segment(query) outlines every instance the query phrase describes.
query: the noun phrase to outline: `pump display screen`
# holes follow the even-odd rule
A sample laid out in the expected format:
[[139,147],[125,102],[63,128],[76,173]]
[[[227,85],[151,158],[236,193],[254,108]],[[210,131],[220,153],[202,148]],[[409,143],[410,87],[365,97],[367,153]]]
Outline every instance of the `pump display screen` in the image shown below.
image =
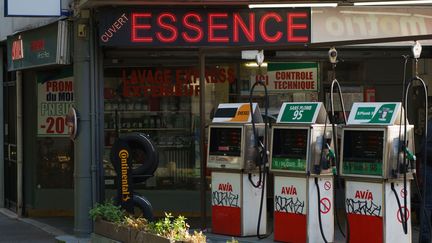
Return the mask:
[[308,129],[285,129],[275,128],[273,132],[272,151],[272,169],[286,170],[299,171],[305,171],[306,169],[307,150],[309,142],[308,139]]
[[226,156],[233,156],[240,157],[241,148],[242,128],[228,128],[212,127],[210,130],[210,134],[209,155]]
[[384,144],[384,131],[372,131],[344,130],[343,153],[343,170],[344,174],[381,175],[382,176]]

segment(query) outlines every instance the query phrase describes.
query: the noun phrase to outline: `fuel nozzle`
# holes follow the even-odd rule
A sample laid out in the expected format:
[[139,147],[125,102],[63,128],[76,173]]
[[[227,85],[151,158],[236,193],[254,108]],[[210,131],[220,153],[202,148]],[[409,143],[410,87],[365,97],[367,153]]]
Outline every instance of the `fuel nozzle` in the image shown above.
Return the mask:
[[401,153],[400,157],[401,156],[405,155],[409,162],[403,162],[403,163],[399,165],[399,173],[403,173],[408,172],[409,168],[410,168],[412,172],[414,170],[414,166],[416,159],[416,157],[412,151],[405,145],[407,144],[402,143],[401,148],[402,153]]
[[328,149],[327,159],[332,162],[333,162],[335,158],[335,154],[333,150],[333,148],[332,150],[330,146],[327,142],[326,146]]
[[330,146],[331,142],[331,133],[328,133],[324,135],[323,142],[321,157],[320,162],[319,164],[316,164],[314,169],[316,174],[320,174],[321,170],[327,170],[331,168],[333,166],[334,162],[334,158],[335,154],[333,150],[332,150]]
[[416,157],[412,151],[407,148],[408,147],[404,145],[403,144],[402,149],[405,153],[407,156],[408,160],[410,160],[412,162],[416,161]]

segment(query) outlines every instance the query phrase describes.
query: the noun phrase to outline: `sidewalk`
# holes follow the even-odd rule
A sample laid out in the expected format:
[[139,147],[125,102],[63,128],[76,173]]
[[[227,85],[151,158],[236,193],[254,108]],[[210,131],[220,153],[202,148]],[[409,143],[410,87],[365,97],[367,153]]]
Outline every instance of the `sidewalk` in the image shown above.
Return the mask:
[[26,242],[39,243],[43,243],[56,242],[55,235],[51,234],[46,231],[41,229],[30,222],[25,222],[22,220],[17,218],[15,214],[6,209],[0,209],[0,242],[17,243]]
[[[6,209],[0,209],[0,242],[17,243],[34,242],[38,243],[47,242],[85,243],[89,243],[90,239],[78,239],[73,236],[73,221],[69,218],[39,218],[35,219],[25,218],[17,218],[16,214]],[[205,231],[204,233],[207,237],[207,243],[225,243],[233,238],[230,236],[217,235]],[[274,242],[271,234],[268,238],[260,240],[255,237],[234,237],[240,243],[267,243]],[[344,238],[335,226],[335,243],[341,243],[346,242]],[[418,225],[412,225],[412,242],[418,242]],[[191,224],[195,226],[199,223],[199,219],[192,219]]]

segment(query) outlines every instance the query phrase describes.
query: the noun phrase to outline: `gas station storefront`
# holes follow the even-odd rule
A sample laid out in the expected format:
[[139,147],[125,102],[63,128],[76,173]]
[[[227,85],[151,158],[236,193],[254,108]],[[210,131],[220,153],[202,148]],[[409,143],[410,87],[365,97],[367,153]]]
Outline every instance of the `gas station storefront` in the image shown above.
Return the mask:
[[[273,227],[275,240],[309,242],[333,241],[337,212],[347,214],[347,222],[354,226],[346,229],[354,239],[362,241],[391,241],[403,239],[407,241],[420,214],[411,174],[392,164],[398,157],[400,144],[394,135],[403,122],[400,114],[392,114],[395,120],[385,124],[357,123],[343,118],[357,114],[363,118],[369,115],[390,113],[388,107],[381,109],[379,102],[400,108],[403,80],[418,75],[427,82],[432,77],[430,39],[432,24],[429,8],[340,7],[334,8],[254,9],[238,6],[229,9],[216,6],[180,6],[165,11],[167,6],[145,6],[141,3],[131,2],[135,6],[105,5],[98,0],[85,23],[89,26],[73,41],[86,43],[89,53],[76,48],[77,55],[90,56],[90,62],[76,58],[75,70],[60,70],[60,66],[31,67],[18,70],[17,80],[23,81],[25,110],[23,125],[32,132],[24,135],[24,181],[24,191],[12,183],[23,210],[19,214],[69,216],[74,212],[78,231],[86,230],[88,203],[113,196],[116,192],[116,173],[109,154],[118,136],[133,132],[148,135],[159,151],[159,165],[154,175],[144,183],[134,185],[136,191],[150,200],[157,217],[167,211],[192,217],[202,217],[201,226],[212,228],[215,233],[236,236],[265,235]],[[85,114],[90,103],[91,138],[95,143],[73,154],[72,144],[63,130],[64,144],[50,138],[38,143],[40,135],[36,129],[39,97],[46,97],[43,81],[66,78],[80,87],[77,104]],[[251,121],[213,122],[219,107],[230,107],[232,113],[247,114],[251,88],[258,80],[266,83],[267,97],[263,86],[257,86],[252,99],[256,107],[257,137],[249,145],[259,147],[266,136],[268,154],[259,148],[259,157],[265,158],[267,165],[240,162],[258,161],[255,149],[244,153],[233,161],[243,166],[230,168],[219,163],[229,161],[231,150],[253,133]],[[408,134],[402,137],[408,141],[401,154],[417,153],[424,130],[426,107],[422,102],[424,94],[416,82],[409,96],[410,102]],[[48,59],[41,39],[26,38],[26,31],[16,34],[9,59],[20,58],[19,41],[40,59]],[[74,181],[71,160],[81,169],[86,169],[87,154],[91,154],[92,187],[73,188],[76,194],[70,194]],[[335,77],[339,80],[346,110],[337,101],[331,102],[331,84]],[[410,48],[417,39],[424,47],[419,61],[402,55],[411,55]],[[328,61],[328,49],[336,47],[339,57],[335,76],[332,63]],[[234,139],[226,145],[211,147],[213,134]],[[379,237],[371,239],[354,229],[365,228],[383,229],[367,235]],[[267,116],[273,119],[272,127],[263,135],[261,129]],[[318,115],[305,123],[299,122],[310,108]],[[81,100],[86,89],[91,89],[91,98],[87,103]],[[264,184],[260,185],[260,168],[267,173]],[[12,144],[8,149],[9,159],[16,152]],[[376,105],[375,109],[360,106],[365,102]],[[335,131],[334,124],[339,132],[337,138],[326,134]],[[287,230],[283,225],[293,222],[296,228]],[[208,157],[217,154],[216,167]],[[244,104],[242,109],[235,109],[231,104]],[[331,164],[340,162],[340,168],[335,170]],[[235,231],[225,222],[236,223]],[[232,210],[236,212],[230,218],[225,215]],[[41,150],[39,146],[53,148],[49,151]],[[224,208],[236,204],[240,209]],[[10,208],[22,209],[12,202]],[[361,140],[366,142],[359,145],[352,142]],[[99,182],[98,174],[105,175]],[[214,133],[208,127],[216,128]]]
[[[310,13],[306,10],[280,10],[295,14],[292,36],[299,37],[309,36],[306,46],[287,42],[288,35],[281,29],[265,28],[265,36],[276,36],[282,32],[279,42],[270,43],[257,36],[254,43],[247,43],[251,27],[250,20],[253,10],[241,12],[232,20],[228,12],[222,16],[214,15],[213,34],[207,36],[226,41],[226,36],[231,43],[225,43],[226,47],[220,49],[219,44],[203,39],[199,42],[186,43],[184,36],[197,37],[209,28],[209,23],[198,24],[196,32],[183,24],[176,27],[179,39],[171,43],[179,50],[166,50],[165,45],[157,36],[164,37],[177,36],[150,21],[150,15],[170,24],[171,17],[191,23],[210,14],[217,13],[217,9],[206,12],[201,10],[190,16],[186,10],[173,11],[169,16],[162,15],[158,9],[142,10],[135,8],[104,8],[99,11],[100,28],[99,40],[104,52],[105,100],[105,145],[110,146],[115,125],[114,111],[119,110],[119,126],[124,132],[145,129],[159,138],[159,147],[178,146],[190,147],[186,152],[167,149],[162,168],[157,173],[162,179],[149,188],[168,189],[174,185],[181,185],[185,189],[193,187],[196,181],[193,177],[199,177],[200,158],[206,158],[198,144],[192,145],[190,139],[169,139],[178,136],[192,137],[200,128],[197,122],[208,124],[213,112],[219,103],[248,101],[248,90],[256,80],[263,78],[269,81],[270,114],[276,117],[282,102],[289,101],[321,101],[328,107],[331,65],[327,61],[327,48],[339,42],[344,45],[350,44],[344,38],[358,38],[372,43],[375,36],[383,39],[389,35],[400,36],[407,32],[422,35],[429,26],[428,18],[408,25],[407,19],[394,17],[383,19],[377,14],[376,25],[367,25],[372,17],[365,18],[357,25],[347,23],[345,11],[354,10],[345,7],[338,11],[331,9],[313,9]],[[350,102],[375,101],[398,101],[403,73],[401,55],[409,53],[409,47],[398,46],[386,47],[376,43],[366,47],[347,47],[338,49],[342,61],[338,63],[338,77],[343,83],[344,95]],[[265,62],[260,68],[251,60],[241,60],[241,50],[257,48],[265,49]],[[402,28],[388,30],[379,36],[373,35],[376,28],[382,28],[385,24],[399,21]],[[270,24],[277,20],[277,16],[267,15],[268,10],[258,10],[255,21],[258,25],[265,15]],[[158,111],[175,113],[185,118],[184,123],[172,121],[173,116],[159,116]],[[129,111],[150,115],[151,119],[146,119],[142,123],[135,121],[140,115],[122,116]],[[238,33],[225,30],[228,23],[236,23]],[[180,93],[164,92],[171,87],[170,80],[177,86]],[[184,133],[166,132],[170,129],[191,127]],[[108,31],[113,23],[120,28],[115,34]],[[263,90],[257,87],[258,99],[261,105]],[[200,83],[201,70],[204,70],[205,83]],[[107,158],[106,175],[112,174]],[[200,52],[184,48],[192,45],[198,48]],[[412,8],[413,13],[420,14],[425,10]],[[317,44],[314,48],[314,42],[326,42],[330,40],[335,43]],[[374,9],[362,8],[363,12],[373,13]],[[310,15],[311,21],[303,16],[304,11]],[[205,68],[200,68],[200,54],[204,64]],[[115,92],[118,86],[123,88],[123,93]],[[134,105],[145,100],[149,105]],[[120,17],[123,21],[121,26],[117,25]],[[255,32],[264,31],[255,26]],[[340,115],[341,108],[334,107]],[[429,53],[426,46],[424,56]],[[134,32],[137,38],[130,38]],[[278,11],[278,16],[286,16]],[[283,27],[288,19],[283,19]],[[402,45],[412,45],[411,41]],[[205,95],[200,101],[200,93]],[[201,104],[206,107],[201,112]],[[408,114],[416,119],[417,115]],[[386,41],[399,40],[395,38]],[[407,72],[412,72],[409,66]],[[177,180],[171,179],[175,175]]]

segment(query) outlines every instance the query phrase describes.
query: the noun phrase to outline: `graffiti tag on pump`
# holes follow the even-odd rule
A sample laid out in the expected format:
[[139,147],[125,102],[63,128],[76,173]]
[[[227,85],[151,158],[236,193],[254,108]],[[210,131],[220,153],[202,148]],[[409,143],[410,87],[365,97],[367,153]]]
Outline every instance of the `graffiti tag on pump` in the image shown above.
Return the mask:
[[359,214],[363,215],[374,216],[381,216],[381,214],[382,206],[375,203],[374,204],[373,198],[373,194],[369,190],[363,191],[357,190],[355,194],[354,198],[347,198],[346,201],[346,207],[347,213]]
[[275,196],[275,201],[276,211],[279,212],[291,213],[300,214],[304,214],[305,201],[301,201],[297,198],[292,198],[279,196]]
[[361,201],[363,200],[346,199],[346,208],[348,213],[358,214],[372,216],[380,216],[381,212],[382,206],[377,205],[371,201],[369,202],[365,200]]
[[239,194],[234,193],[233,190],[232,185],[229,183],[220,183],[218,186],[217,190],[213,191],[212,194],[212,205],[215,206],[239,207]]
[[275,207],[276,211],[280,212],[291,213],[300,214],[304,214],[305,205],[305,201],[300,201],[298,197],[297,196],[297,188],[291,185],[290,187],[282,187],[281,192],[279,195],[275,195]]

